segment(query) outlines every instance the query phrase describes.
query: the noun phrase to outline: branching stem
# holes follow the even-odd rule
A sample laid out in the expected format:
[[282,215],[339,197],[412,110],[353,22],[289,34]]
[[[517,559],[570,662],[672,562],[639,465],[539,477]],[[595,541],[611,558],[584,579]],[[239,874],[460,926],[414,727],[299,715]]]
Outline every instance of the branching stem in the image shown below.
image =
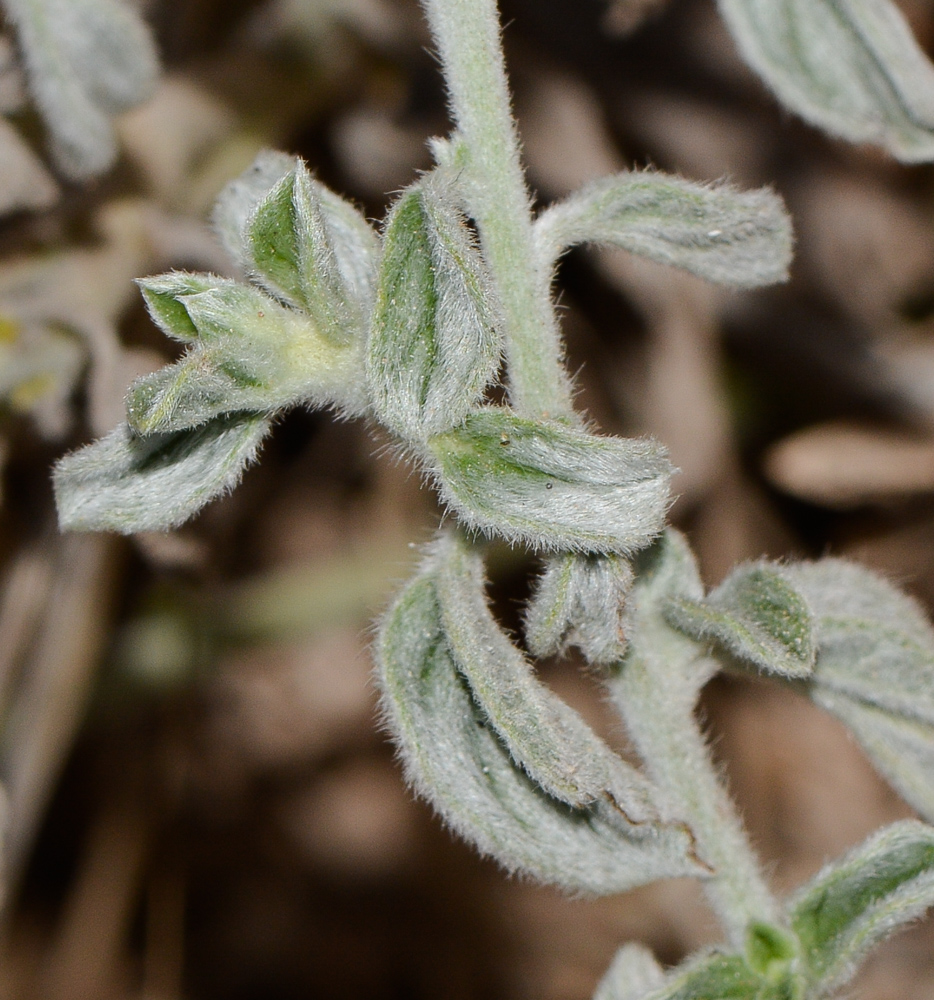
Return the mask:
[[512,115],[495,0],[422,0],[443,65],[455,123],[465,144],[467,163],[463,177],[464,191],[479,232],[484,255],[494,278],[504,314],[511,403],[518,413],[531,417],[569,417],[572,413],[570,386],[563,364],[559,332],[550,297],[550,273],[535,259],[531,207],[520,160],[518,139]]

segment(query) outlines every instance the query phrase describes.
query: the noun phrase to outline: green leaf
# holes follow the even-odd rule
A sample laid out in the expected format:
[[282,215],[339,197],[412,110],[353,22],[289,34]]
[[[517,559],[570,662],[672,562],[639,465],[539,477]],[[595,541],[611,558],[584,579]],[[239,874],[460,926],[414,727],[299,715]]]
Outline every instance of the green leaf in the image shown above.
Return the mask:
[[670,974],[662,987],[643,996],[642,1000],[763,1000],[782,995],[772,993],[767,982],[748,967],[741,956],[714,953],[692,962]]
[[253,267],[250,245],[247,236],[247,226],[259,206],[283,178],[296,169],[300,162],[297,157],[277,151],[265,149],[261,151],[247,170],[226,185],[217,198],[212,213],[212,223],[221,241],[234,260],[247,272]]
[[526,420],[504,409],[488,408],[470,414],[462,426],[431,438],[428,443],[443,500],[450,505],[470,528],[546,549],[628,553],[641,549],[662,530],[668,504],[671,468],[663,448],[652,440],[599,437],[558,422]]
[[35,101],[51,133],[52,151],[60,169],[73,180],[84,180],[109,168],[116,157],[117,147],[111,117],[148,97],[158,75],[158,60],[148,29],[132,5],[121,0],[5,0],[4,6],[17,31]]
[[376,304],[367,354],[367,376],[374,408],[382,421],[406,440],[417,442],[460,425],[496,374],[501,350],[492,293],[479,253],[458,211],[437,181],[427,180],[409,189],[394,207],[387,222]]
[[179,362],[135,381],[126,398],[129,424],[140,433],[166,433],[201,425],[225,413],[249,410],[271,413],[290,404],[337,405],[350,414],[362,413],[366,406],[362,384],[360,346],[341,347],[321,335],[309,317],[283,306],[253,287],[225,279],[185,274],[168,274],[142,283],[152,315],[178,339],[198,338]]
[[531,667],[495,621],[486,602],[483,563],[478,553],[457,537],[444,535],[433,548],[437,566],[436,586],[447,643],[455,663],[468,682],[477,703],[515,760],[547,793],[578,809],[601,803],[610,806],[625,826],[659,820],[649,785],[642,775],[607,747],[578,714],[536,679]]
[[168,336],[183,343],[192,343],[198,339],[199,333],[184,304],[185,296],[222,288],[232,283],[228,280],[213,275],[174,271],[161,275],[138,279],[137,283],[142,293],[148,311],[155,324]]
[[816,703],[839,718],[848,726],[876,767],[924,818],[934,821],[934,630],[917,604],[884,579],[861,566],[836,559],[827,559],[812,563],[782,566],[783,575],[801,594],[812,611],[817,655],[814,672],[804,689]]
[[665,609],[666,617],[671,624],[698,641],[714,640],[739,659],[746,660],[762,670],[793,678],[805,678],[813,672],[816,654],[811,614],[803,598],[786,580],[781,569],[764,563],[757,563],[736,568],[704,601],[674,600]]
[[792,970],[793,965],[799,956],[798,942],[793,936],[781,928],[762,922],[756,922],[748,926],[745,957],[749,967],[771,982],[777,982],[785,979]]
[[554,655],[573,645],[579,647],[590,664],[604,665],[616,662],[624,655],[628,629],[625,602],[633,580],[633,571],[628,561],[619,555],[580,555],[572,553],[559,553],[546,558],[545,568],[527,609],[525,624],[526,642],[531,653],[539,658]]
[[734,287],[754,287],[787,280],[793,241],[791,223],[781,198],[766,188],[742,193],[728,184],[704,185],[660,173],[647,171],[622,173],[594,182],[544,212],[535,223],[535,235],[541,251],[550,264],[567,248],[584,242],[616,246],[663,264],[676,266],[708,280]]
[[922,915],[934,902],[934,829],[915,821],[905,821],[886,828],[842,859],[827,866],[788,904],[792,927],[801,941],[803,957],[812,986],[823,995],[836,990],[852,976],[869,950],[882,939]]
[[138,436],[126,425],[121,425],[109,435],[59,460],[54,472],[54,485],[60,525],[63,530],[110,530],[128,534],[138,531],[165,530],[180,525],[209,501],[233,488],[256,453],[260,443],[271,427],[268,419],[252,414],[239,414],[213,421],[198,430],[169,435]]
[[275,295],[309,314],[323,335],[339,343],[363,339],[373,304],[379,248],[376,234],[355,207],[313,179],[301,161],[260,200],[245,228],[246,252],[251,263],[253,277]]
[[811,123],[849,141],[877,143],[906,163],[934,160],[934,69],[914,38],[902,12],[889,0],[719,0],[720,10],[746,61],[755,69],[783,103]]
[[437,567],[431,558],[392,606],[378,631],[377,654],[385,718],[404,760],[409,779],[459,834],[509,869],[571,891],[600,895],[615,893],[667,876],[698,874],[698,865],[687,856],[689,836],[682,830],[679,850],[673,850],[673,837],[647,826],[645,838],[625,837],[618,820],[611,821],[596,809],[573,809],[546,793],[518,767],[472,697],[466,680],[459,671],[447,639],[438,594]]

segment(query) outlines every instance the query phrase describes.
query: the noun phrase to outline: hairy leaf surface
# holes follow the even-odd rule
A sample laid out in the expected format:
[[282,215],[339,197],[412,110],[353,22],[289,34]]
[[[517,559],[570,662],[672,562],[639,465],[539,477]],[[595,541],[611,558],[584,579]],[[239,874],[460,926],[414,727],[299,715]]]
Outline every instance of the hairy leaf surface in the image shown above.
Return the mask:
[[719,0],[720,9],[746,61],[757,71],[782,102],[811,123],[850,141],[879,143],[904,162],[934,160],[934,69],[914,38],[903,14],[891,0]]
[[643,995],[642,1000],[790,1000],[790,996],[783,997],[780,993],[773,993],[764,978],[753,972],[739,955],[714,953],[688,963],[685,967],[674,970],[660,988]]
[[216,200],[211,217],[214,228],[224,246],[236,262],[248,273],[252,267],[251,248],[247,233],[248,224],[259,206],[275,187],[291,172],[297,168],[300,162],[298,157],[278,151],[266,149],[261,151],[247,170],[226,185]]
[[504,409],[488,408],[470,414],[462,426],[432,438],[427,444],[434,458],[441,496],[469,527],[542,548],[630,553],[646,545],[664,526],[672,468],[662,447],[652,440],[599,437],[557,422],[526,420]]
[[446,634],[438,595],[437,572],[431,560],[402,593],[382,623],[378,639],[378,657],[385,714],[406,766],[409,779],[463,837],[510,869],[569,890],[601,895],[617,892],[663,877],[699,873],[698,864],[689,858],[690,838],[686,832],[647,824],[641,837],[626,837],[617,818],[612,821],[595,809],[574,809],[547,794],[514,761],[476,703],[454,659]]
[[125,423],[117,427],[111,434],[59,460],[54,473],[54,486],[60,524],[63,530],[111,530],[126,534],[149,530],[166,530],[180,525],[209,501],[235,487],[269,429],[269,420],[254,414],[236,414],[212,422],[196,430],[164,435],[138,436]]
[[830,993],[851,977],[869,950],[882,939],[919,916],[934,903],[934,828],[914,821],[905,821],[886,828],[842,859],[827,866],[798,893],[789,906],[792,926],[803,947],[803,956],[811,982],[820,993]]
[[573,553],[558,553],[546,558],[545,567],[527,609],[525,624],[526,643],[533,655],[540,657],[554,655],[573,645],[579,647],[589,662],[596,665],[611,664],[621,659],[625,652],[627,629],[625,601],[633,580],[633,572],[628,560],[618,555],[581,555]]
[[578,809],[601,803],[618,811],[620,823],[643,823],[659,819],[647,780],[606,746],[579,715],[536,679],[530,665],[494,620],[486,601],[483,565],[480,555],[457,537],[445,536],[436,544],[437,590],[446,637],[454,661],[469,683],[474,698],[514,758],[547,793]]
[[383,422],[408,441],[422,441],[428,436],[449,430],[462,422],[496,374],[501,350],[492,292],[479,254],[458,212],[437,183],[424,182],[405,193],[391,212],[386,228],[376,304],[367,354],[367,376],[375,410]]
[[742,192],[727,184],[705,185],[659,172],[625,172],[595,181],[543,212],[536,222],[535,233],[541,254],[551,263],[567,248],[584,242],[616,246],[663,264],[679,267],[708,280],[733,287],[755,287],[787,280],[792,253],[792,225],[781,198],[767,189]]
[[813,672],[816,655],[812,616],[803,598],[785,579],[781,568],[762,563],[740,566],[703,601],[674,600],[664,610],[670,623],[699,641],[715,640],[735,656],[750,662],[762,670],[794,678],[805,678]]
[[322,334],[340,344],[364,337],[373,304],[379,248],[376,234],[354,206],[312,178],[304,164],[299,162],[259,203],[245,225],[246,252],[254,278],[276,296],[309,314]]

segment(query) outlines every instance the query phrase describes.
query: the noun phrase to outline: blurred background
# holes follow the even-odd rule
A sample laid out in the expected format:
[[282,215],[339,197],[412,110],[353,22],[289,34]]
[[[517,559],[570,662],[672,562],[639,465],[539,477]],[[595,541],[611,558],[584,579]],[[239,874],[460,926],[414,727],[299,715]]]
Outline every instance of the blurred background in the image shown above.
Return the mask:
[[[49,480],[54,459],[118,423],[128,381],[172,358],[172,347],[150,323],[131,279],[175,267],[234,273],[205,221],[216,193],[267,145],[303,155],[318,177],[381,219],[390,197],[430,163],[425,140],[449,128],[438,68],[415,0],[149,0],[141,6],[158,40],[165,72],[153,98],[117,120],[122,153],[115,169],[90,185],[56,178],[8,36],[0,34],[0,108],[36,156],[16,191],[0,196],[0,776],[6,789],[5,909],[0,926],[0,999],[290,1000],[294,998],[586,1000],[622,940],[641,939],[670,964],[719,933],[694,884],[674,880],[609,900],[576,900],[510,879],[456,840],[406,790],[379,721],[369,659],[370,623],[408,573],[441,516],[433,496],[375,428],[302,411],[286,414],[241,486],[177,533],[132,537],[58,535]],[[784,114],[740,61],[709,0],[502,0],[506,44],[530,182],[542,204],[615,169],[650,165],[701,180],[728,177],[743,187],[771,184],[785,197],[796,224],[797,253],[790,284],[755,294],[731,294],[617,251],[574,250],[561,264],[558,294],[580,406],[607,432],[656,434],[680,467],[673,521],[690,535],[710,585],[743,558],[843,555],[882,571],[930,606],[934,600],[934,171],[832,141]],[[795,695],[757,682],[716,679],[702,705],[716,753],[775,884],[784,892],[881,824],[909,814],[837,723]],[[853,989],[870,1000],[934,997],[934,930],[929,921],[886,945]],[[568,661],[542,664],[542,676],[614,741],[625,739],[592,677]],[[504,621],[515,629],[534,559],[516,556],[493,560],[493,593]],[[922,45],[934,45],[934,4],[901,0]]]

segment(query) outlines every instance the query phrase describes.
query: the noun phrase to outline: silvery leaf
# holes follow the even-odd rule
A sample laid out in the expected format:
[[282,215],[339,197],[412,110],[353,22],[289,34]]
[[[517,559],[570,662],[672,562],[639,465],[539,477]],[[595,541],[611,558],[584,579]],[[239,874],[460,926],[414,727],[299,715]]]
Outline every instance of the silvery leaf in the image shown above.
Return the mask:
[[785,566],[783,570],[789,582],[799,591],[812,611],[818,652],[813,684],[899,715],[934,724],[934,631],[917,604],[884,579],[861,566],[836,559],[826,559],[818,562]]
[[128,534],[138,531],[165,530],[180,525],[212,499],[232,489],[238,483],[246,466],[252,461],[270,426],[268,419],[254,414],[237,414],[214,421],[196,430],[172,434],[139,437],[126,424],[118,426],[111,434],[59,460],[54,472],[54,485],[60,525],[63,530],[110,530]]
[[338,345],[321,335],[310,317],[284,306],[252,286],[210,276],[171,274],[141,282],[152,316],[177,339],[190,341],[190,350],[176,363],[134,382],[126,398],[129,423],[140,433],[165,433],[197,426],[228,412],[251,410],[271,413],[289,404],[337,405],[349,413],[361,413],[366,405],[361,384],[362,361],[358,347]]
[[679,267],[703,278],[733,287],[754,287],[787,280],[793,241],[791,223],[781,198],[767,189],[742,192],[727,184],[705,185],[658,172],[625,172],[596,181],[546,210],[535,223],[535,233],[540,253],[550,264],[565,250],[579,243],[592,243],[617,246],[660,263]]
[[662,986],[665,978],[665,973],[650,950],[640,943],[630,942],[620,948],[607,971],[599,983],[593,996],[593,1000],[640,1000],[648,994]]
[[286,302],[308,313],[322,334],[340,343],[364,337],[373,303],[379,247],[376,234],[355,207],[313,179],[301,161],[261,199],[245,225],[246,250],[253,278]]
[[794,678],[803,678],[812,674],[816,655],[811,614],[803,598],[785,578],[781,569],[763,562],[738,567],[704,601],[674,600],[665,608],[666,617],[671,624],[698,641],[713,640],[741,660],[745,660],[762,670]]
[[457,209],[445,195],[443,186],[432,177],[408,190],[394,206],[386,225],[376,304],[367,352],[367,377],[374,408],[381,420],[407,441],[422,441],[427,436],[447,431],[463,422],[497,372],[501,349],[492,292],[479,253]]
[[435,544],[436,587],[447,644],[455,663],[468,682],[475,700],[515,761],[549,794],[578,809],[596,805],[609,806],[624,826],[658,820],[650,786],[638,772],[607,747],[578,714],[536,679],[531,667],[494,619],[486,602],[483,563],[478,552],[456,536],[444,536]]
[[558,553],[546,558],[545,567],[526,612],[525,635],[529,651],[538,658],[554,655],[573,645],[581,649],[588,662],[597,665],[610,664],[621,659],[625,651],[628,630],[625,602],[633,580],[633,572],[628,560],[618,555],[582,555],[571,553]]
[[720,10],[746,61],[755,69],[783,103],[811,123],[849,141],[877,143],[906,163],[934,160],[934,69],[914,38],[902,12],[889,0],[719,0]]
[[789,904],[791,926],[801,942],[803,959],[813,995],[825,995],[836,990],[852,977],[861,961],[878,942],[919,917],[934,903],[934,828],[915,821],[904,821],[884,829],[845,857],[828,865],[801,890]]
[[490,407],[471,413],[460,427],[431,438],[428,443],[443,500],[454,509],[468,527],[547,549],[627,553],[640,549],[662,530],[668,504],[670,478],[673,471],[663,448],[652,440],[600,437],[555,421],[536,421],[522,418],[507,410]]
[[121,0],[4,0],[6,10],[17,30],[34,98],[51,132],[53,154],[61,170],[75,180],[84,180],[109,168],[116,156],[117,148],[111,117],[148,97],[158,74],[157,56],[148,29],[132,5]]
[[663,877],[698,873],[698,865],[688,857],[690,838],[683,830],[679,837],[647,825],[642,839],[623,837],[619,822],[611,822],[594,809],[575,810],[544,792],[513,760],[473,699],[467,681],[459,671],[445,633],[437,586],[437,569],[431,559],[399,597],[382,622],[376,644],[385,717],[405,763],[409,780],[459,834],[509,869],[568,890],[599,895],[618,892]]

